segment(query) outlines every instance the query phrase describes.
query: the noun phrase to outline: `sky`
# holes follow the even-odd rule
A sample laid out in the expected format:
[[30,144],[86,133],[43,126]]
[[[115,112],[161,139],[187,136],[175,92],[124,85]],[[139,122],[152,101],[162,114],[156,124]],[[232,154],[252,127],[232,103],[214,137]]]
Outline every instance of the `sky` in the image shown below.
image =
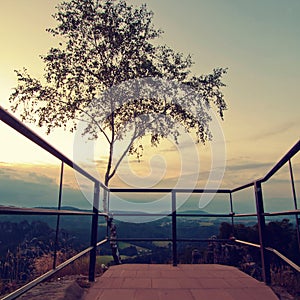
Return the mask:
[[[221,0],[166,0],[162,1],[154,0],[143,1],[137,0],[130,3],[139,4],[146,2],[148,7],[154,12],[154,24],[165,31],[160,41],[185,54],[191,54],[194,61],[193,72],[198,75],[208,73],[217,67],[228,68],[228,74],[223,78],[227,86],[223,90],[228,106],[224,120],[215,124],[223,133],[215,139],[215,143],[197,147],[201,168],[192,169],[195,164],[194,159],[186,159],[194,156],[182,149],[188,143],[184,140],[181,148],[168,141],[159,149],[146,149],[143,160],[139,164],[132,160],[122,165],[119,176],[113,181],[113,186],[140,185],[174,186],[178,177],[184,173],[186,185],[190,182],[193,174],[197,171],[201,176],[193,179],[197,187],[209,186],[208,179],[216,153],[224,158],[223,171],[219,174],[222,178],[221,186],[231,188],[262,177],[299,139],[300,103],[299,94],[300,72],[300,4],[298,0],[281,1],[277,0],[255,0],[251,1]],[[26,66],[30,74],[40,78],[43,73],[43,66],[39,55],[46,54],[48,49],[57,43],[45,29],[56,25],[51,16],[55,11],[55,5],[61,1],[33,0],[1,0],[0,5],[0,105],[9,110],[8,98],[16,82],[15,69],[19,70]],[[57,169],[48,165],[53,163],[51,157],[16,135],[5,124],[0,124],[1,149],[0,154],[0,175],[7,180],[9,171],[14,174],[11,178],[18,181],[21,173],[34,185],[42,178],[51,178],[57,183]],[[27,125],[68,156],[73,159],[74,137],[58,130],[47,137],[45,131],[32,124]],[[283,199],[287,191],[288,170],[284,168],[267,190],[270,198]],[[300,160],[298,155],[293,161],[298,194],[299,194]],[[187,161],[185,166],[173,164],[174,158]],[[158,181],[152,179],[162,175]],[[185,174],[182,168],[188,169]]]

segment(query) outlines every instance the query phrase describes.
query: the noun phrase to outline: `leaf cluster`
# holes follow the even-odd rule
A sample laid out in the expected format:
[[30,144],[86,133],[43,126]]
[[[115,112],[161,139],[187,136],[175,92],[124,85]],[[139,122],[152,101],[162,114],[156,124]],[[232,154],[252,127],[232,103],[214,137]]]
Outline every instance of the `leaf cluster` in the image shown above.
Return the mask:
[[[133,132],[131,140],[124,152],[140,156],[143,148],[133,144],[145,135],[151,134],[152,145],[158,145],[161,139],[171,135],[177,142],[181,125],[186,131],[194,130],[197,136],[197,141],[203,143],[212,137],[209,128],[210,116],[207,110],[214,107],[222,118],[226,105],[221,89],[224,85],[221,78],[227,71],[221,68],[213,70],[212,74],[197,76],[191,76],[192,59],[190,55],[185,56],[164,45],[158,45],[157,41],[162,34],[161,30],[153,26],[153,13],[144,5],[137,7],[128,4],[124,1],[110,0],[72,0],[61,3],[53,16],[57,23],[57,27],[48,29],[49,33],[60,39],[59,45],[50,49],[47,54],[41,57],[45,65],[44,80],[36,79],[29,75],[26,69],[17,72],[18,84],[10,98],[13,111],[20,109],[22,120],[33,122],[40,126],[46,126],[48,134],[56,127],[68,128],[72,131],[76,130],[78,120],[86,121],[85,133],[96,140],[102,133],[110,146],[110,156],[112,156],[115,141],[123,139],[128,130]],[[135,81],[146,78],[150,80],[144,87]],[[159,81],[159,85],[153,83],[153,78]]]

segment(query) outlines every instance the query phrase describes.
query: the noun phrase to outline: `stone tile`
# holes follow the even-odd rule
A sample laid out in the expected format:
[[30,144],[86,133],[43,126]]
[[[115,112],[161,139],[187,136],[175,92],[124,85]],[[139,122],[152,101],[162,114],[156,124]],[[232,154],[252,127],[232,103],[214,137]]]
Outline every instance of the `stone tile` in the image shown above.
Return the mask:
[[177,266],[177,267],[172,266],[174,265],[168,264],[150,264],[148,265],[150,269],[155,270],[174,270],[175,267],[175,269],[180,267]]
[[[142,289],[144,290],[138,289],[135,294],[134,299],[137,300],[158,300],[159,298],[159,290],[151,289]],[[124,300],[122,299],[121,299],[119,300]]]
[[[147,264],[133,264],[130,266],[135,266],[135,268],[132,269],[137,270],[146,271],[151,269],[151,270],[155,269],[152,267],[156,265]],[[138,269],[136,266],[138,265]]]
[[124,283],[125,278],[121,277],[122,278],[111,278],[112,284],[111,283],[111,288],[121,288],[123,285],[123,281]]
[[111,272],[110,278],[118,278],[123,277],[124,270],[122,270],[119,272],[115,271]]
[[152,288],[157,288],[162,289],[166,288],[167,289],[180,289],[180,287],[179,282],[175,279],[157,278],[151,279],[152,281]]
[[113,282],[112,278],[107,278],[101,277],[103,278],[99,278],[99,280],[93,284],[92,288],[95,289],[110,288],[112,286]]
[[197,280],[200,286],[205,289],[221,289],[230,288],[230,285],[224,279],[216,278],[217,279],[212,278],[206,279],[208,278],[202,278],[204,279],[199,279]]
[[182,272],[177,270],[178,271],[174,271],[168,270],[170,271],[163,271],[162,269],[161,274],[161,276],[164,278],[180,278],[185,277],[185,273]]
[[197,280],[193,278],[181,278],[179,281],[178,279],[179,285],[181,288],[194,288],[196,289],[201,287],[201,286]]
[[[243,289],[239,288],[240,289],[229,289],[225,291],[230,295],[231,295],[232,299],[234,299],[239,300],[237,299],[246,300],[252,300],[254,299],[252,294],[256,293],[255,292],[255,291],[248,293]],[[264,298],[260,300],[268,300],[268,298],[264,299]]]
[[[214,277],[217,278],[241,278],[241,272],[237,272],[237,270],[232,271],[228,270],[217,270],[213,272]],[[246,273],[245,276],[247,276]]]
[[232,300],[236,299],[237,300],[245,300],[245,299],[241,297],[239,298],[235,298],[230,295],[226,290],[206,289],[192,289],[191,292],[192,296],[197,300],[199,299],[200,300]]
[[91,297],[91,300],[129,300],[133,300],[134,299],[135,291],[134,289],[112,289],[108,290],[104,290],[102,294],[96,299],[92,299]]
[[136,277],[137,273],[137,271],[135,270],[124,270],[124,273],[123,271],[122,276],[126,278],[131,277]]
[[161,275],[161,271],[157,270],[148,270],[142,271],[138,270],[137,273],[137,277],[140,278],[159,278],[163,275]]
[[149,278],[125,278],[125,279],[122,285],[123,288],[133,288],[140,289],[145,288],[143,289],[150,288],[151,288],[151,279]]
[[[193,296],[190,290],[185,289],[175,290],[171,290],[165,289],[163,290],[159,290],[159,300],[194,300]],[[155,299],[154,297],[153,300]]]
[[205,270],[193,270],[189,272],[188,270],[185,270],[184,273],[187,278],[214,278],[214,272],[209,271]]
[[275,296],[275,295],[270,288],[266,287],[262,287],[264,288],[255,288],[244,289],[244,293],[245,291],[248,296],[248,294],[251,295],[253,300],[259,300],[263,299],[274,300],[278,300],[277,296]]
[[90,288],[84,298],[85,299],[91,299],[95,300],[100,298],[103,292],[104,291],[100,289]]
[[264,283],[262,283],[252,278],[239,278],[241,279],[233,278],[225,278],[225,280],[231,287],[236,288],[247,288],[264,286]]

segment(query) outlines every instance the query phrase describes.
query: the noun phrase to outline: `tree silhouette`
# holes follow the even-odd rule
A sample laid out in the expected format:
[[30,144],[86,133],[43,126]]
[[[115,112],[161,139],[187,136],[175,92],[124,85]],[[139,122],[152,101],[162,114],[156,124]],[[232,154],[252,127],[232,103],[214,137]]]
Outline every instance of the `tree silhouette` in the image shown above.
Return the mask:
[[[107,185],[116,172],[123,158],[128,154],[136,155],[139,159],[143,151],[142,137],[151,134],[151,145],[158,145],[162,138],[171,137],[177,142],[181,127],[188,131],[192,130],[197,136],[196,141],[203,143],[211,138],[209,127],[211,119],[208,111],[212,106],[222,118],[226,105],[221,89],[224,85],[221,78],[227,69],[215,68],[211,74],[197,76],[191,74],[192,59],[190,55],[185,56],[164,45],[159,45],[158,40],[163,32],[153,26],[153,13],[144,5],[137,7],[128,4],[124,1],[84,0],[72,0],[60,4],[54,17],[59,25],[47,30],[55,37],[59,37],[59,45],[50,49],[47,54],[41,57],[45,65],[44,79],[38,79],[31,76],[26,69],[17,72],[18,84],[10,98],[13,112],[20,108],[22,120],[36,123],[40,127],[45,126],[48,134],[56,127],[63,127],[73,132],[77,127],[79,121],[84,121],[86,125],[84,132],[92,139],[104,136],[109,146],[109,152],[105,176],[105,184]],[[131,132],[131,137],[118,161],[114,165],[113,160],[116,141],[122,140],[127,132]]]

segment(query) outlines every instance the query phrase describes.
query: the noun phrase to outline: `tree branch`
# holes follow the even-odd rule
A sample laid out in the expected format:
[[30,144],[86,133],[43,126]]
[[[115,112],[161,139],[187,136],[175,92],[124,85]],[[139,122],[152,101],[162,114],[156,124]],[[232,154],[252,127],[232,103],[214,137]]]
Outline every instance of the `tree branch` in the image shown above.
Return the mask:
[[117,162],[115,166],[113,171],[112,172],[109,176],[109,180],[114,176],[120,164],[126,155],[129,151],[129,150],[138,136],[137,134],[136,136],[136,128],[135,126],[135,131],[132,138],[131,139],[131,140],[127,147],[124,151],[123,153]]
[[[77,110],[87,115],[93,122],[98,128],[102,134],[103,134],[109,144],[110,143],[112,142],[110,141],[108,136],[105,132],[104,130],[94,118],[94,117],[81,108],[79,107],[77,107]],[[56,99],[55,101],[61,103],[66,104],[64,105],[68,105],[68,103],[64,101]],[[87,121],[86,121],[87,123],[89,122]]]

